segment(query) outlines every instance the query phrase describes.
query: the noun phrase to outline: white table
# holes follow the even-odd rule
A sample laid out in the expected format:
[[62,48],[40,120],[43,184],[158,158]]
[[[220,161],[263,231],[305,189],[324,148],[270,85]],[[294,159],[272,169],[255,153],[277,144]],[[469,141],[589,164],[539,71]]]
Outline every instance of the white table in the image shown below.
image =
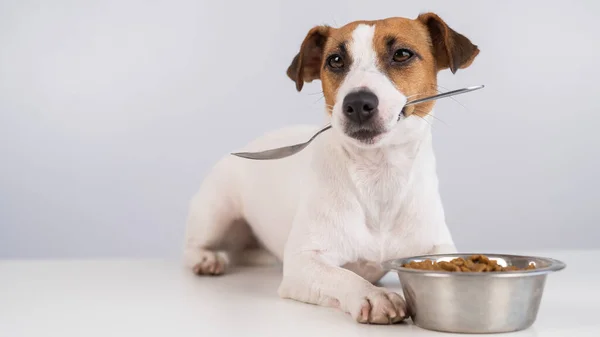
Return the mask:
[[[143,260],[31,260],[27,261],[0,261],[0,337],[45,336],[77,337],[92,336],[144,336],[192,336],[197,337],[220,336],[345,336],[450,336],[421,329],[411,323],[389,326],[359,325],[348,316],[336,310],[278,298],[276,292],[280,277],[280,268],[259,268],[245,269],[220,277],[196,277],[182,268],[178,261]],[[538,318],[533,327],[509,336],[554,336],[567,337],[600,336],[600,274],[599,270],[600,251],[576,252],[542,252],[537,254],[556,258],[568,263],[565,270],[549,275]],[[389,274],[382,283],[391,288],[399,288],[394,274]]]

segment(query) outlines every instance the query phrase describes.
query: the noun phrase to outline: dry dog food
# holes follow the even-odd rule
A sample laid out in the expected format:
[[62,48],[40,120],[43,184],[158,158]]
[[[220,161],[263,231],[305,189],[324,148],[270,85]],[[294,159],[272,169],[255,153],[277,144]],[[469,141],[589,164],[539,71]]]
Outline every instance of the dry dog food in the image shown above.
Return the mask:
[[502,272],[507,271],[530,270],[535,269],[535,265],[531,263],[525,268],[518,268],[514,266],[502,267],[496,261],[491,259],[484,255],[473,255],[466,259],[460,258],[456,258],[448,262],[444,261],[440,262],[436,262],[432,260],[426,260],[419,262],[412,261],[402,266],[406,268],[425,270],[434,270],[454,272]]

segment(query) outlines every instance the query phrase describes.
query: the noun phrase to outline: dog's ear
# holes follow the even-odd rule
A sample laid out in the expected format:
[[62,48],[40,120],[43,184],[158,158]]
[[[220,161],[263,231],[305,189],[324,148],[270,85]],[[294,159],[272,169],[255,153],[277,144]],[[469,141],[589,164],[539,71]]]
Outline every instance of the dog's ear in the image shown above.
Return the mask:
[[301,45],[300,51],[298,53],[294,58],[287,70],[287,76],[295,82],[297,91],[301,91],[304,82],[311,82],[316,79],[320,78],[320,73],[324,49],[331,28],[328,26],[318,26],[313,28],[309,31]]
[[425,13],[419,15],[417,19],[427,27],[430,35],[438,70],[449,68],[454,74],[459,69],[468,67],[479,53],[478,47],[472,43],[468,38],[450,28],[439,16],[433,13]]

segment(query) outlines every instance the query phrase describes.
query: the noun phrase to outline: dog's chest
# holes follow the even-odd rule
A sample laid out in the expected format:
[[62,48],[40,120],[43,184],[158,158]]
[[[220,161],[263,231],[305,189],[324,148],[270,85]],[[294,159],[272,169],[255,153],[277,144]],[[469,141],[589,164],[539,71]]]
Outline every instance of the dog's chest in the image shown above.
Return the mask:
[[355,188],[356,197],[358,202],[361,206],[365,219],[365,223],[368,228],[383,230],[388,229],[396,225],[396,221],[404,207],[405,195],[408,191],[409,185],[409,173],[407,168],[387,163],[378,165],[368,164],[355,164],[350,167],[350,177]]
[[357,200],[362,210],[361,219],[354,224],[357,230],[349,232],[356,246],[354,259],[376,262],[411,255],[425,254],[432,249],[435,240],[425,216],[420,215],[427,211],[427,201],[419,187],[422,183],[422,177],[418,175],[411,176],[412,165],[403,165],[396,163],[386,163],[377,165],[357,165],[350,168],[351,175],[356,191]]

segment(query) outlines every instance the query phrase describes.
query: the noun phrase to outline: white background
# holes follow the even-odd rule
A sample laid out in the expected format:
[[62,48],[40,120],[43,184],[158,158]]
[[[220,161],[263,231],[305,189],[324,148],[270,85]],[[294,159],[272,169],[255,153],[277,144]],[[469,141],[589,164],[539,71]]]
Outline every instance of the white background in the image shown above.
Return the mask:
[[340,25],[356,19],[376,19],[391,16],[416,17],[420,12],[435,11],[453,28],[469,37],[482,51],[469,70],[440,73],[440,85],[450,89],[485,83],[486,89],[457,98],[466,108],[449,99],[437,103],[437,116],[446,123],[434,122],[434,140],[448,222],[460,250],[600,248],[599,174],[600,120],[597,19],[600,15],[600,5],[593,1],[318,1],[206,1],[178,0],[162,1],[108,0],[82,1],[0,0],[0,257],[176,256],[180,254],[188,202],[212,164],[219,158],[266,131],[294,123],[322,123],[323,117],[318,81],[298,93],[284,73],[308,30],[318,24]]

